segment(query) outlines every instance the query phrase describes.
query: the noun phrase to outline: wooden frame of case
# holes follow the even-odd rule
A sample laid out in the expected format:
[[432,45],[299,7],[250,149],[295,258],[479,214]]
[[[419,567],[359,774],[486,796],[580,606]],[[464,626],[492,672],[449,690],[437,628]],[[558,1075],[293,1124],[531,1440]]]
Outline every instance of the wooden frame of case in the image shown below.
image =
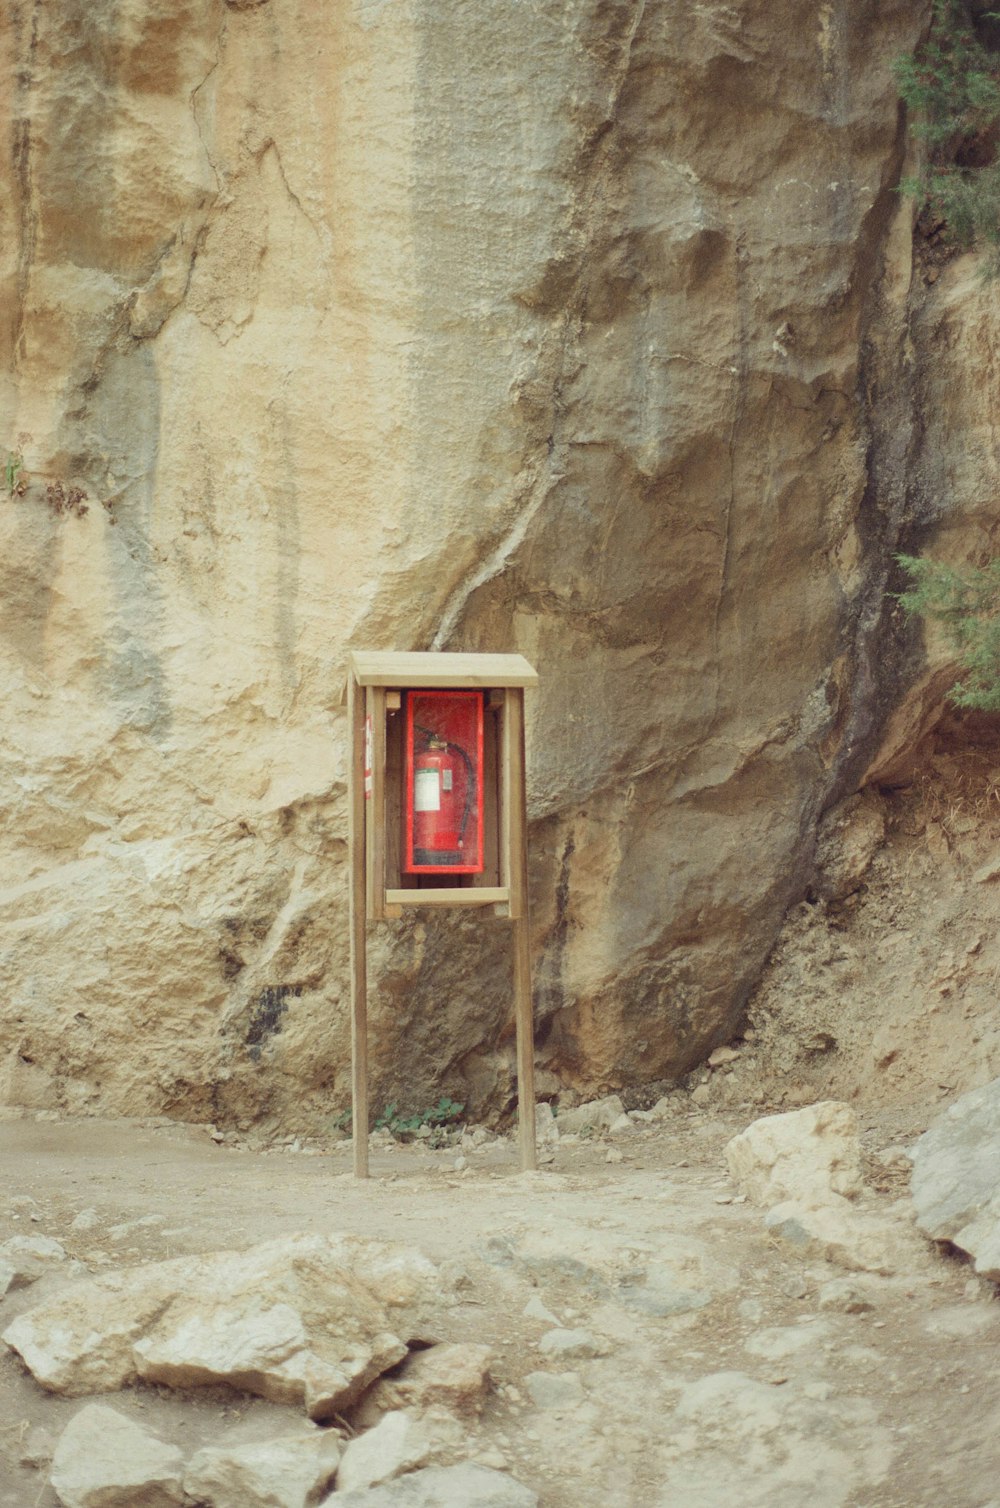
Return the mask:
[[[409,907],[479,907],[513,923],[514,1002],[517,1037],[519,1136],[522,1168],[536,1167],[533,1067],[534,1048],[528,935],[524,720],[524,689],[538,684],[536,671],[520,655],[354,652],[349,655],[347,684],[352,1034],[352,1102],[355,1176],[368,1177],[367,990],[367,922],[398,918]],[[457,876],[405,874],[402,869],[402,827],[404,794],[402,692],[439,689],[481,689],[486,691],[483,770],[484,796],[484,867],[481,873]]]

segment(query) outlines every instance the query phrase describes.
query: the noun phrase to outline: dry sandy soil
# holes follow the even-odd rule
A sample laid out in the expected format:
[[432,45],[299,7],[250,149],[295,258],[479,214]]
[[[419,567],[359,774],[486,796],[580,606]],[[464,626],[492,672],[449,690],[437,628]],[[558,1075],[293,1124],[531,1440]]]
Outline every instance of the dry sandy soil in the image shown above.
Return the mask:
[[[544,1172],[519,1176],[512,1143],[490,1142],[456,1174],[454,1150],[398,1146],[375,1155],[370,1183],[353,1181],[345,1143],[324,1152],[217,1146],[203,1129],[21,1119],[0,1124],[0,1168],[7,1193],[0,1237],[27,1230],[58,1237],[73,1256],[96,1268],[256,1242],[292,1231],[351,1231],[415,1244],[440,1262],[460,1263],[469,1276],[442,1340],[481,1340],[494,1347],[494,1389],[479,1424],[470,1428],[468,1450],[535,1488],[545,1508],[587,1505],[844,1505],[907,1508],[944,1501],[965,1508],[1000,1502],[997,1469],[1000,1386],[995,1362],[1000,1312],[992,1290],[958,1260],[926,1245],[909,1223],[903,1169],[873,1160],[870,1205],[888,1213],[898,1234],[893,1276],[849,1278],[873,1306],[860,1314],[820,1306],[823,1285],[846,1274],[772,1238],[758,1209],[735,1200],[721,1157],[724,1141],[752,1117],[709,1113],[678,1094],[676,1113],[662,1125],[560,1147]],[[46,1466],[22,1465],[26,1443],[39,1425],[54,1437],[81,1403],[45,1395],[9,1352],[0,1361],[0,1504],[52,1508]],[[164,1389],[138,1387],[115,1396],[115,1405],[187,1448],[255,1428],[270,1405],[219,1390],[173,1395]],[[552,1326],[522,1313],[534,1295],[564,1324],[588,1328],[605,1355],[556,1363],[539,1354],[537,1341]],[[575,1373],[563,1403],[537,1404],[524,1378],[533,1372]],[[890,1124],[868,1123],[864,1139],[870,1152],[898,1142],[907,1129],[896,1113]],[[31,1289],[4,1300],[4,1318],[31,1303]],[[97,1216],[89,1230],[71,1226],[88,1209]]]

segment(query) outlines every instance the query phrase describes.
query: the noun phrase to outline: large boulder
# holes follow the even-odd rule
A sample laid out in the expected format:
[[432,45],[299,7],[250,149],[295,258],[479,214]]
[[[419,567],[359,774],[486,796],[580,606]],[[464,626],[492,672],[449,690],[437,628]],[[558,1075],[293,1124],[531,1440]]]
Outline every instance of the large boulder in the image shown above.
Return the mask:
[[823,1259],[853,1271],[889,1274],[896,1270],[897,1253],[907,1236],[878,1213],[858,1208],[856,1202],[863,1189],[860,1142],[854,1112],[846,1104],[827,1100],[790,1113],[760,1118],[726,1144],[725,1153],[731,1177],[747,1198],[766,1208],[765,1227],[804,1256]]
[[911,1192],[919,1228],[933,1240],[949,1242],[971,1255],[977,1272],[995,1281],[1000,1281],[1000,1080],[995,1080],[960,1097],[915,1144],[910,1153],[913,1165]]
[[856,1118],[849,1105],[834,1101],[824,1101],[790,1113],[760,1118],[726,1144],[725,1153],[730,1175],[744,1194],[755,1203],[770,1207],[788,1199],[807,1204],[830,1202],[831,1196],[854,1197],[862,1191],[860,1148]]
[[391,1327],[397,1324],[408,1341],[427,1328],[415,1321],[418,1308],[429,1309],[437,1286],[436,1268],[419,1254],[362,1239],[300,1235],[274,1241],[241,1253],[225,1252],[152,1264],[75,1283],[19,1316],[2,1335],[5,1342],[19,1353],[43,1388],[72,1395],[115,1389],[137,1378],[180,1387],[223,1382],[278,1402],[300,1405],[315,1419],[327,1418],[357,1400],[373,1380],[407,1355],[407,1345]]
[[132,1422],[117,1410],[97,1403],[83,1407],[65,1428],[57,1444],[52,1463],[51,1484],[64,1508],[177,1508],[185,1501],[182,1483],[182,1452]]

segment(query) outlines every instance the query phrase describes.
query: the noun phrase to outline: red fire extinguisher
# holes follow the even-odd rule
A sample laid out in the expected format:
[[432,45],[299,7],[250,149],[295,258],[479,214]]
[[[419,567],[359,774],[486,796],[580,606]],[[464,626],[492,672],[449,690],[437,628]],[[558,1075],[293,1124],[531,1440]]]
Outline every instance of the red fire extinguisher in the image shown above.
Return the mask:
[[417,865],[459,865],[463,863],[465,835],[474,799],[474,783],[471,762],[463,749],[421,729],[426,745],[414,758],[413,833],[414,860]]
[[405,870],[412,873],[478,873],[482,871],[482,801],[477,773],[482,757],[482,693],[454,692],[411,693],[407,706],[407,821]]

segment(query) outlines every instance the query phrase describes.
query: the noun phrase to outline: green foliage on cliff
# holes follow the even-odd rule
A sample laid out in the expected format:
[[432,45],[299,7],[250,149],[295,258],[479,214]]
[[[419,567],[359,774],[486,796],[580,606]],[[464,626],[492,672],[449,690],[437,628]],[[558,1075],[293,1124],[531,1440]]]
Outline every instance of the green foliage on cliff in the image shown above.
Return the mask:
[[930,33],[913,54],[896,59],[895,72],[901,96],[909,108],[913,135],[926,144],[919,172],[902,182],[901,189],[925,203],[946,222],[951,240],[962,247],[980,239],[1000,248],[1000,162],[996,161],[1000,119],[1000,11],[978,10],[970,0],[934,0]]
[[958,706],[991,712],[1000,711],[1000,557],[982,567],[959,570],[930,559],[898,555],[896,559],[911,579],[911,587],[899,595],[899,601],[907,613],[941,623],[957,653],[965,675],[948,694]]

